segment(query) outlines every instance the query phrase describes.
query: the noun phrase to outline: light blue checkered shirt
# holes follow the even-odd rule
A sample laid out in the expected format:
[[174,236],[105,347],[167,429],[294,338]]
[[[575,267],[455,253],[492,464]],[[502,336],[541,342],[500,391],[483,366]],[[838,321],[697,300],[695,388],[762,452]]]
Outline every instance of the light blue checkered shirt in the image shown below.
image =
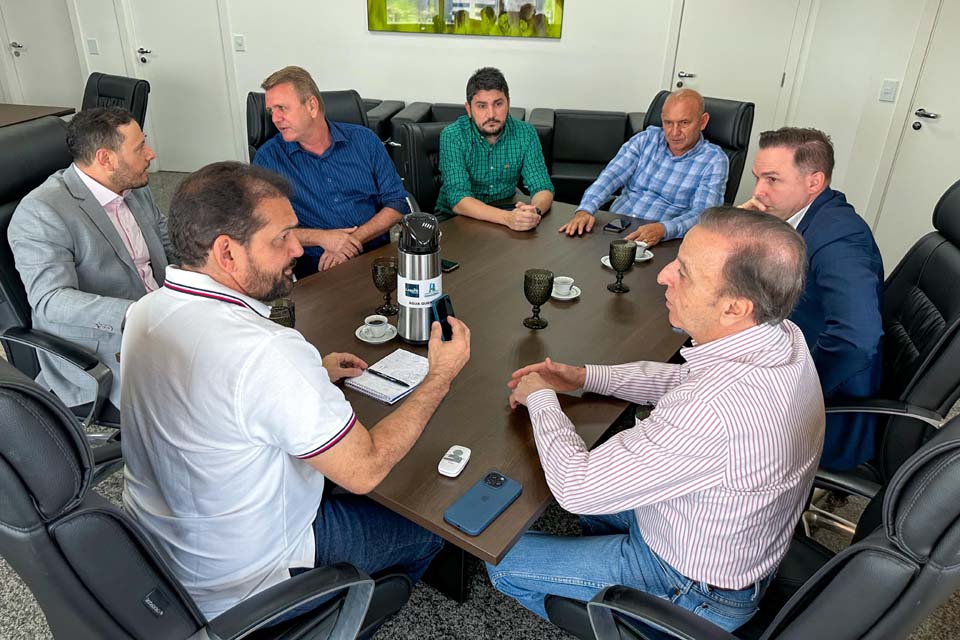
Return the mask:
[[597,179],[586,191],[578,208],[593,214],[622,186],[622,192],[610,208],[612,212],[662,223],[666,229],[665,240],[681,237],[696,223],[703,209],[722,204],[729,167],[728,158],[720,147],[708,142],[702,137],[692,149],[677,158],[671,154],[661,128],[651,126],[627,141]]

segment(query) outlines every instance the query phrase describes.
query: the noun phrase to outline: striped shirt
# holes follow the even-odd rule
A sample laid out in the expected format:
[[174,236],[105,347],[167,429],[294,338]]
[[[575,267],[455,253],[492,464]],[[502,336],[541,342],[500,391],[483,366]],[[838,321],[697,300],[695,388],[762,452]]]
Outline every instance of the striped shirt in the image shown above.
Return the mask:
[[270,321],[267,305],[222,285],[203,274],[167,266],[165,285],[133,304],[126,323],[121,350],[121,416],[124,429],[122,445],[125,464],[124,506],[163,550],[173,571],[209,619],[249,596],[289,578],[289,568],[313,567],[316,550],[313,522],[321,502],[325,477],[304,460],[335,448],[356,424],[356,416],[341,390],[330,382],[319,353],[300,333]]
[[642,404],[657,404],[649,417],[589,452],[550,389],[530,394],[528,405],[538,450],[551,491],[563,508],[577,514],[611,514],[633,508],[644,541],[664,560],[688,578],[726,589],[741,589],[772,573],[784,556],[813,481],[823,443],[824,407],[817,374],[801,331],[788,320],[778,325],[760,325],[718,340],[680,350],[687,362],[683,365],[642,362],[613,366],[587,366],[586,390]]
[[[292,184],[294,191],[291,203],[302,227],[316,229],[333,229],[359,226],[367,222],[383,208],[389,207],[403,214],[410,212],[402,182],[382,143],[372,131],[363,126],[327,121],[331,137],[331,146],[320,156],[304,150],[298,142],[286,142],[279,133],[263,145],[254,156],[253,164],[269,169],[287,178]],[[324,252],[321,246],[306,246],[304,255],[317,258]],[[388,241],[388,233],[370,241],[375,245]]]
[[696,222],[704,209],[722,204],[728,175],[729,161],[722,149],[701,137],[694,147],[680,156],[672,156],[661,128],[652,126],[629,139],[585,193],[578,208],[593,214],[622,186],[622,192],[610,208],[612,212],[662,223],[666,229],[665,240],[682,237]]
[[461,116],[441,132],[439,163],[443,183],[438,196],[437,210],[448,212],[465,197],[472,197],[486,203],[512,198],[521,179],[528,192],[532,195],[542,191],[554,192],[535,128],[528,123],[517,120],[508,114],[503,131],[495,143],[491,145],[467,115]]

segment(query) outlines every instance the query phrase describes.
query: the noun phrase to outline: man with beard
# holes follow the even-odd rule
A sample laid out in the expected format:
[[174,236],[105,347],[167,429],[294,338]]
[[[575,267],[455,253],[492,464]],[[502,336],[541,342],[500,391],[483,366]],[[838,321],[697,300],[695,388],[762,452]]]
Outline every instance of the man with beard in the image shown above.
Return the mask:
[[[66,143],[74,160],[72,166],[57,172],[22,199],[12,217],[8,231],[8,239],[31,306],[33,326],[96,352],[99,359],[113,372],[114,383],[110,393],[110,404],[101,415],[116,422],[119,418],[119,355],[123,318],[131,303],[162,284],[168,260],[173,254],[164,220],[148,187],[148,166],[155,156],[133,115],[125,109],[109,107],[80,111],[68,126]],[[57,357],[39,353],[41,372],[37,381],[53,390],[67,405],[74,406],[94,401],[96,393],[95,382],[80,370]]]
[[[439,164],[443,183],[436,202],[438,210],[504,225],[516,231],[526,231],[535,228],[552,205],[554,188],[549,178],[536,130],[528,123],[516,120],[509,113],[509,90],[503,74],[496,68],[485,67],[476,71],[467,82],[465,106],[467,113],[442,131],[440,142]],[[488,203],[512,199],[521,179],[532,196],[530,204],[517,202],[512,209],[500,209]]]
[[[174,572],[209,620],[246,598],[310,568],[346,561],[371,575],[398,566],[416,582],[441,546],[440,538],[360,495],[371,491],[413,446],[469,356],[470,332],[464,324],[452,318],[453,338],[442,343],[439,322],[431,327],[428,376],[396,410],[367,431],[334,382],[360,374],[367,364],[349,353],[320,354],[298,331],[270,322],[266,300],[291,293],[294,260],[302,254],[288,182],[270,171],[232,161],[207,165],[182,181],[173,199],[169,220],[172,240],[181,257],[181,267],[168,267],[164,286],[133,305],[123,337],[122,369],[125,477],[124,506],[164,549]],[[322,496],[326,477],[350,492]]]

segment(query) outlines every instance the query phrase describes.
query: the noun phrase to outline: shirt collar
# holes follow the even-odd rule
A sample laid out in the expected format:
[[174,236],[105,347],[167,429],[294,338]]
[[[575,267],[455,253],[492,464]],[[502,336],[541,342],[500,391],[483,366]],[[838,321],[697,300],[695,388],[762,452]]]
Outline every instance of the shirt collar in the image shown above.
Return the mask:
[[701,131],[698,140],[692,148],[679,156],[674,156],[668,146],[665,133],[661,126],[658,139],[658,143],[664,154],[666,154],[671,160],[678,161],[700,153],[700,152],[706,144],[705,139]]
[[809,209],[813,202],[813,200],[804,207],[792,216],[785,221],[796,230],[801,222],[804,216]]
[[166,268],[164,287],[180,293],[217,300],[226,303],[246,307],[263,317],[270,318],[270,307],[264,303],[232,289],[219,283],[209,276],[199,272],[184,270],[169,264]]
[[[348,139],[340,124],[326,119],[327,126],[331,136],[331,144],[327,151],[334,147],[337,143],[346,143]],[[281,141],[288,155],[291,155],[299,151],[306,153],[310,153],[302,148],[300,143],[293,141],[289,142],[282,139],[281,136]],[[317,155],[312,153],[309,155]],[[327,155],[325,150],[324,155]]]
[[122,194],[118,194],[109,189],[87,174],[75,163],[72,164],[79,178],[91,192],[102,207],[112,202],[118,198],[124,198],[129,191],[129,189]]
[[764,323],[707,343],[681,348],[681,354],[692,369],[702,368],[711,364],[717,360],[728,360],[749,361],[752,354],[777,346],[778,343],[788,339],[788,331],[783,322],[773,325]]

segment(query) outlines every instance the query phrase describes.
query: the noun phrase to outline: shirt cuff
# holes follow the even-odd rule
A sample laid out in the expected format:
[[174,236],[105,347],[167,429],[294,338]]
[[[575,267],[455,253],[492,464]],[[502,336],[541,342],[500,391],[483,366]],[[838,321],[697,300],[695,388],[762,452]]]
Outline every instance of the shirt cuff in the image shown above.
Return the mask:
[[559,401],[555,391],[551,389],[542,389],[529,394],[527,401],[528,413],[532,416],[537,413],[547,410],[554,409],[562,411]]
[[586,377],[584,387],[584,391],[605,395],[609,395],[608,390],[611,380],[611,373],[609,367],[600,365],[589,365],[585,365],[586,373]]
[[391,208],[405,215],[411,212],[406,200],[406,199],[397,201],[389,202],[384,203],[383,208]]

